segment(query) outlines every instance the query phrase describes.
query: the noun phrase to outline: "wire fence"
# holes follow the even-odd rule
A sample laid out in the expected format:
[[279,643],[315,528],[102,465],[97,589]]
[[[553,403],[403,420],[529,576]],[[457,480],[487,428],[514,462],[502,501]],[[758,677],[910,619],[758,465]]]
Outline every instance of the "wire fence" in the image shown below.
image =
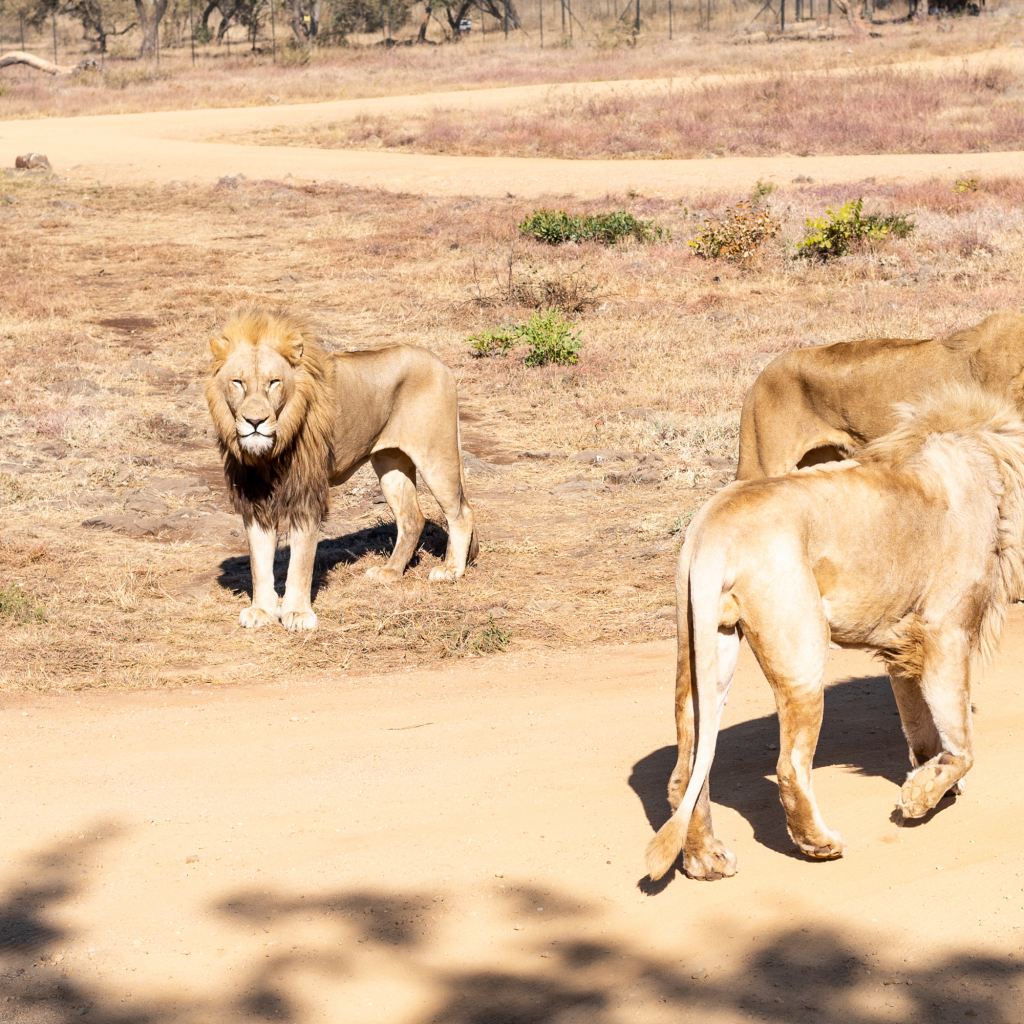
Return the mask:
[[[728,30],[743,25],[785,33],[809,22],[821,23],[834,19],[833,0],[765,0],[752,3],[729,0],[519,0],[474,0],[454,30],[444,17],[444,7],[433,10],[426,38],[432,42],[458,38],[497,43],[507,40],[547,47],[604,39],[618,34],[640,39],[673,39],[691,31]],[[172,0],[161,24],[154,60],[173,55],[177,64],[184,56],[195,64],[248,53],[277,59],[282,49],[295,49],[290,14],[279,0],[248,5],[249,25],[230,20],[224,29],[219,9],[215,9],[206,26],[200,25],[200,10],[209,0]],[[139,30],[111,21],[106,54],[76,20],[51,13],[45,20],[30,19],[27,9],[12,9],[9,0],[0,0],[0,55],[16,48],[62,65],[90,57],[100,61],[134,58],[139,49]],[[382,3],[379,31],[339,33],[335,27],[344,20],[337,15],[353,0],[327,0],[323,6],[317,45],[406,45],[418,39],[422,17],[402,7],[403,17],[392,18],[390,2],[386,14]],[[913,14],[916,0],[864,0],[864,20],[900,20]]]

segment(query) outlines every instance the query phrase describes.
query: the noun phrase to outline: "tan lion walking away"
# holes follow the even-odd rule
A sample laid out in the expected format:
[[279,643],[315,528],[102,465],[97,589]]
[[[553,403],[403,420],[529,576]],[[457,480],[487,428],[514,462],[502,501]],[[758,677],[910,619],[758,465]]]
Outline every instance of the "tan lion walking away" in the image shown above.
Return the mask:
[[[317,343],[311,328],[300,319],[253,308],[236,314],[210,342],[213,359],[205,395],[218,435],[233,504],[243,517],[249,546],[253,585],[253,603],[240,614],[240,625],[251,628],[279,620],[289,630],[312,630],[318,623],[311,606],[311,584],[319,527],[328,506],[329,487],[341,484],[369,460],[397,522],[397,541],[386,566],[369,570],[367,576],[383,581],[399,580],[414,552],[425,521],[415,493],[417,470],[447,517],[449,537],[444,566],[431,570],[430,581],[459,578],[478,553],[473,514],[467,501],[459,440],[458,405],[454,375],[437,357],[423,349],[402,345],[375,350],[327,354]],[[279,531],[289,528],[291,552],[283,601],[275,593],[273,565]]]
[[992,655],[1010,599],[1024,584],[1024,423],[1007,403],[974,389],[952,388],[898,410],[898,427],[863,450],[858,462],[831,463],[776,478],[730,484],[702,509],[689,528],[677,569],[678,650],[676,703],[679,758],[668,789],[674,813],[648,846],[647,863],[652,879],[664,876],[685,844],[684,868],[693,877],[712,879],[736,873],[736,857],[713,835],[707,779],[742,637],[747,639],[774,692],[780,723],[779,788],[790,834],[802,852],[817,859],[840,856],[844,842],[822,820],[811,789],[811,767],[822,718],[824,670],[830,641],[876,650],[887,664],[913,766],[899,798],[904,815],[920,818],[962,779],[973,763],[970,693],[972,663]]
[[847,342],[795,350],[776,357],[763,370],[743,401],[737,480],[748,480],[781,475],[801,466],[854,456],[863,445],[879,437],[896,425],[895,403],[911,401],[948,384],[976,385],[1024,410],[1024,315],[1000,312],[946,339],[876,339]]

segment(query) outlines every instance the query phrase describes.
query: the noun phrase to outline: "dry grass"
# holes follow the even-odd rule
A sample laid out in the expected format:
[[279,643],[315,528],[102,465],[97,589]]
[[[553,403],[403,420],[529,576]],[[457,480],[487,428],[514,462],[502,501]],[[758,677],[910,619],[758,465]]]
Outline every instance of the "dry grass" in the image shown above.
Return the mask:
[[[874,26],[881,37],[854,42],[837,23],[836,38],[807,38],[813,23],[792,27],[781,47],[774,37],[752,45],[728,32],[733,23],[746,20],[762,5],[727,5],[717,14],[712,32],[695,32],[696,12],[678,5],[675,38],[669,42],[664,15],[647,20],[637,40],[621,24],[615,27],[596,4],[592,14],[578,11],[586,26],[573,40],[558,41],[547,15],[546,49],[539,48],[532,6],[526,13],[531,39],[513,36],[509,43],[494,32],[453,45],[382,48],[369,38],[348,48],[325,48],[309,56],[279,45],[280,62],[273,64],[268,50],[254,55],[240,48],[201,47],[194,69],[187,48],[164,49],[160,64],[125,59],[136,43],[129,37],[117,44],[120,54],[107,58],[106,71],[57,80],[17,68],[0,71],[0,119],[292,103],[529,84],[682,77],[717,72],[762,72],[771,74],[814,68],[848,68],[978,52],[1024,39],[1024,32],[1012,5],[990,10],[981,17],[942,21],[943,32],[934,18],[923,25],[888,22]],[[72,63],[86,54],[70,21],[61,44],[61,59]],[[49,56],[49,35],[29,42],[29,48]],[[8,22],[3,39],[10,46],[17,21]]]
[[878,68],[856,72],[814,75],[783,73],[760,79],[665,87],[656,91],[624,89],[613,94],[561,96],[530,109],[478,110],[433,109],[414,116],[362,116],[347,122],[308,126],[279,126],[230,140],[266,145],[289,145],[322,148],[388,148],[421,153],[585,159],[612,158],[690,158],[707,156],[810,155],[880,153],[955,153],[1017,150],[1024,130],[1024,95],[1017,72],[995,64],[979,72],[934,73]]
[[[670,637],[673,621],[656,613],[672,602],[674,559],[682,528],[734,460],[741,397],[770,356],[791,347],[869,335],[924,336],[943,333],[1020,302],[1024,181],[990,181],[960,195],[944,180],[920,186],[802,187],[771,197],[784,225],[758,262],[746,268],[700,261],[686,244],[700,224],[687,210],[721,213],[741,195],[687,195],[678,203],[611,196],[609,203],[672,228],[672,243],[551,247],[520,238],[514,227],[532,208],[515,200],[437,200],[318,185],[271,200],[282,182],[244,182],[238,188],[76,189],[59,181],[7,177],[0,187],[0,373],[0,504],[4,513],[1,590],[14,585],[46,618],[4,625],[2,687],[132,686],[276,677],[306,667],[377,668],[540,645]],[[216,321],[241,301],[263,301],[310,313],[332,345],[372,345],[401,341],[428,346],[454,367],[461,385],[464,446],[484,463],[469,460],[470,489],[484,541],[480,562],[455,586],[428,586],[426,576],[444,550],[441,527],[429,528],[418,562],[400,584],[385,589],[365,582],[365,568],[384,561],[394,533],[385,505],[375,504],[376,482],[365,472],[336,492],[319,557],[315,604],[322,626],[306,637],[235,626],[249,583],[244,541],[227,507],[197,380],[205,364],[205,337]],[[530,282],[568,282],[594,299],[578,315],[585,347],[578,367],[526,369],[520,358],[474,359],[465,340],[472,333],[529,316]],[[912,212],[919,228],[910,239],[821,266],[789,258],[805,218],[864,191],[866,210]],[[215,486],[211,495],[164,497],[164,519],[185,524],[148,539],[82,527],[87,517],[116,515],[156,478],[190,479],[198,474]],[[590,465],[565,459],[572,452],[597,448],[632,452],[620,463]],[[551,493],[562,482],[584,489]]]

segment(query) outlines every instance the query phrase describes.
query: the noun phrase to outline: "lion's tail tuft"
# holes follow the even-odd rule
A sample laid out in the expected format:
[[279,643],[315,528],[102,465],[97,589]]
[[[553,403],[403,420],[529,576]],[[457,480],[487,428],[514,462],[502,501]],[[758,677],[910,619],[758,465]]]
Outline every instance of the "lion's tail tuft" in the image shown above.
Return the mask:
[[674,815],[662,827],[649,843],[646,852],[646,863],[651,880],[658,880],[668,872],[684,847],[683,823]]

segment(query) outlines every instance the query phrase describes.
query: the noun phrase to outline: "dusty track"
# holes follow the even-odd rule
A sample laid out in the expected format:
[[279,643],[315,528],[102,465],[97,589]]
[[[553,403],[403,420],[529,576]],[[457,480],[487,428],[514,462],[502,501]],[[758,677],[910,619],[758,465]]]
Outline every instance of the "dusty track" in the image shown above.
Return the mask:
[[[713,160],[592,161],[411,155],[368,151],[328,151],[297,147],[241,145],[208,140],[275,125],[317,123],[372,113],[405,113],[439,107],[462,109],[522,105],[564,92],[589,93],[667,88],[667,79],[449,92],[306,104],[0,122],[0,166],[12,166],[16,154],[31,151],[46,152],[60,174],[70,170],[71,178],[108,183],[164,183],[170,180],[203,180],[240,172],[254,178],[280,178],[289,173],[302,180],[336,179],[352,185],[427,194],[536,197],[569,194],[585,199],[635,189],[649,195],[672,197],[707,186],[745,189],[759,177],[784,183],[801,174],[824,183],[849,183],[871,176],[877,180],[917,180],[954,175],[1002,176],[1019,173],[1021,156],[1015,152],[821,157],[726,158]],[[960,58],[940,58],[906,66],[933,70],[981,66],[992,61],[1015,67],[1024,65],[1020,50],[1003,49]],[[674,80],[672,87],[685,92],[695,81]]]
[[297,681],[281,687],[5,699],[0,714],[4,751],[0,925],[0,1019],[13,1023],[68,1020],[89,1005],[89,1020],[219,1021],[242,1017],[356,1022],[741,1020],[816,1021],[1019,1021],[1023,908],[1016,732],[1023,728],[1018,667],[1024,652],[1024,614],[1015,610],[1001,657],[975,691],[977,759],[966,794],[910,828],[889,821],[907,760],[892,699],[876,665],[863,654],[835,652],[814,781],[826,820],[847,837],[846,858],[811,864],[792,851],[772,775],[777,728],[767,686],[745,647],[712,778],[718,832],[740,855],[739,876],[712,885],[674,876],[661,892],[643,892],[642,848],[665,813],[664,787],[671,764],[672,644],[598,649],[584,656],[463,662],[449,670]]

